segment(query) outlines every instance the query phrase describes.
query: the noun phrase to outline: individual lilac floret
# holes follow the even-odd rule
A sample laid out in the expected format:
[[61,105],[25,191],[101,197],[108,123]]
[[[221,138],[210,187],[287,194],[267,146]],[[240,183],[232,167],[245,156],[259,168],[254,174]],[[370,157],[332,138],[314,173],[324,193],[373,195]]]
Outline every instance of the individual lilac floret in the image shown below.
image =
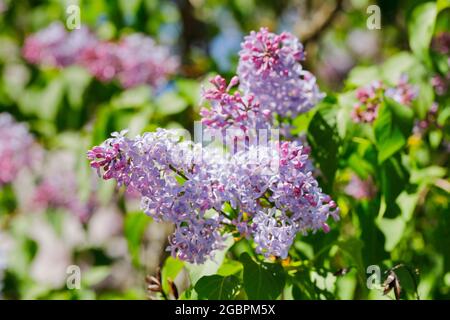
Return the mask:
[[41,149],[36,144],[33,137],[29,132],[27,127],[23,124],[18,123],[7,113],[0,113],[0,186],[12,182],[23,168],[32,167],[39,159],[41,155]]
[[65,67],[76,63],[83,51],[96,45],[97,41],[87,28],[83,27],[69,32],[67,32],[62,23],[56,22],[50,25],[46,28],[28,37],[25,42],[23,50],[24,58],[31,63],[36,64],[48,65],[55,67]]
[[300,61],[304,59],[303,45],[291,34],[285,32],[279,35],[270,32],[265,28],[261,28],[259,32],[251,32],[245,39],[241,46],[240,57],[238,68],[238,73],[241,89],[254,95],[260,103],[263,109],[267,109],[283,117],[294,117],[311,109],[324,97],[319,91],[315,78],[310,72],[303,70]]
[[276,208],[270,208],[272,209],[260,210],[253,219],[254,229],[253,234],[253,238],[256,244],[256,252],[264,255],[267,259],[271,256],[276,256],[284,259],[288,256],[288,252],[294,240],[297,233],[297,230],[294,224],[289,217],[282,213],[277,213]]
[[167,80],[168,76],[175,73],[179,64],[177,57],[171,55],[167,47],[157,45],[153,39],[140,34],[133,34],[122,39],[118,46],[118,53],[121,63],[121,68],[118,77],[123,87],[128,88],[143,84],[148,84],[155,88],[161,87]]
[[359,177],[357,175],[353,174],[350,181],[345,188],[345,193],[354,198],[358,200],[369,199],[373,199],[376,194],[377,190],[375,185],[370,175],[367,179],[363,180]]

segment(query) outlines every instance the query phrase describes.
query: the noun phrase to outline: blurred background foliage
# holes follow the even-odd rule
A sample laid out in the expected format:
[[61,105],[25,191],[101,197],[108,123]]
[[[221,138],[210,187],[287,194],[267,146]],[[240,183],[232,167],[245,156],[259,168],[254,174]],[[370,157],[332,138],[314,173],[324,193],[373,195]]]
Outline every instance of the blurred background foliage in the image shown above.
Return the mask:
[[[146,299],[146,282],[162,284],[153,298],[194,298],[392,299],[393,293],[383,295],[382,282],[377,290],[368,290],[366,283],[368,265],[380,265],[383,281],[387,276],[384,272],[402,263],[407,267],[395,269],[402,287],[401,298],[414,299],[418,290],[422,299],[450,299],[450,221],[448,168],[449,164],[449,94],[437,95],[431,83],[432,76],[450,72],[442,57],[430,50],[432,38],[441,32],[450,30],[448,2],[344,0],[327,1],[301,0],[176,0],[16,1],[0,0],[0,111],[10,113],[17,121],[26,123],[38,142],[48,151],[47,158],[61,152],[71,159],[56,161],[66,169],[55,174],[75,174],[77,196],[86,203],[91,196],[97,198],[88,219],[81,220],[68,210],[50,207],[40,211],[20,204],[29,193],[31,182],[26,177],[0,188],[0,245],[6,253],[6,266],[2,273],[2,298],[10,299]],[[293,120],[298,134],[307,133],[315,161],[322,174],[319,179],[325,191],[331,194],[341,208],[342,220],[332,225],[331,232],[298,237],[286,261],[260,262],[245,239],[232,244],[212,261],[200,266],[189,265],[171,258],[165,250],[171,225],[155,224],[141,212],[136,198],[116,189],[112,183],[98,182],[85,159],[86,150],[107,138],[111,132],[128,128],[132,135],[162,127],[193,129],[193,121],[198,119],[200,87],[212,75],[219,73],[230,79],[236,69],[237,56],[243,36],[264,26],[275,32],[289,31],[299,37],[308,52],[304,67],[316,75],[321,89],[328,95],[316,109]],[[141,32],[168,46],[181,60],[179,71],[164,87],[156,90],[144,85],[125,90],[116,83],[101,83],[79,66],[60,69],[30,65],[20,56],[25,37],[57,21],[65,21],[69,4],[77,4],[81,10],[81,20],[102,40],[116,40],[127,34]],[[397,116],[395,102],[386,101],[387,122],[377,121],[372,127],[351,122],[350,113],[355,101],[355,89],[377,79],[393,85],[402,73],[407,73],[412,83],[421,89],[410,114]],[[374,190],[371,198],[355,199],[345,189],[355,175],[362,179],[373,179]],[[433,101],[439,104],[438,125],[417,134],[411,132],[414,121],[425,120]],[[67,265],[80,265],[82,272],[81,291],[66,288]],[[368,30],[366,7],[376,3],[381,9],[381,30]],[[255,292],[254,272],[261,272],[261,281],[272,290]],[[225,285],[222,293],[211,290],[217,282]],[[399,127],[398,136],[381,134],[395,131]]]

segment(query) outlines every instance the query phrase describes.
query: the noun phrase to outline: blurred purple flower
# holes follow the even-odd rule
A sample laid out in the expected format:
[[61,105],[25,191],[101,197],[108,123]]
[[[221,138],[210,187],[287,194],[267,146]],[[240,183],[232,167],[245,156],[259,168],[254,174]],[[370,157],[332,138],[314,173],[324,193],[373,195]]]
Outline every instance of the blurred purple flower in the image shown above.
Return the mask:
[[408,106],[412,105],[412,101],[416,99],[418,95],[418,87],[411,85],[408,81],[408,77],[406,74],[402,74],[398,82],[395,87],[387,89],[385,94],[389,97],[401,104]]
[[178,67],[179,63],[176,57],[171,55],[167,47],[157,45],[152,38],[139,34],[133,34],[122,39],[118,46],[118,56],[121,62],[121,67],[118,76],[123,87],[127,88],[143,84],[148,84],[157,89],[166,82],[168,76],[175,73]]
[[382,102],[384,94],[397,102],[406,106],[411,106],[412,101],[416,99],[418,95],[418,88],[412,85],[408,82],[408,78],[404,73],[400,78],[397,84],[393,87],[387,87],[382,81],[374,81],[367,86],[361,87],[356,90],[356,97],[359,101],[354,107],[351,114],[353,121],[357,123],[372,123],[378,116],[378,110]]
[[374,183],[371,176],[364,180],[363,180],[357,175],[353,174],[350,181],[345,188],[345,193],[354,198],[358,200],[369,199],[373,199],[375,196],[377,191]]
[[30,168],[38,162],[42,155],[41,150],[36,143],[32,135],[30,134],[26,125],[17,122],[7,113],[0,113],[0,187],[4,184],[12,182],[23,168]]
[[85,222],[91,215],[95,206],[95,201],[92,195],[87,201],[83,201],[80,196],[79,184],[77,181],[74,159],[70,153],[58,152],[56,153],[48,153],[43,167],[40,171],[40,175],[34,192],[32,201],[34,206],[40,208],[59,208],[67,210],[77,216],[81,221]]
[[108,82],[114,79],[119,72],[121,67],[121,63],[120,59],[118,55],[118,48],[116,44],[111,42],[105,41],[101,41],[95,46],[87,48],[81,54],[79,58],[79,63],[83,66],[96,78],[100,81],[104,82]]
[[431,46],[433,50],[441,54],[448,55],[450,52],[450,32],[440,32],[439,34],[434,37],[433,37]]
[[178,59],[170,53],[168,47],[156,45],[152,38],[139,34],[133,34],[125,37],[119,42],[104,41],[98,40],[85,26],[80,29],[67,32],[62,23],[57,22],[26,38],[23,50],[23,55],[26,60],[34,64],[48,65],[61,68],[76,64],[82,65],[95,77],[99,80],[105,82],[118,78],[123,87],[128,88],[143,84],[148,84],[156,89],[165,83],[168,77],[176,72],[179,64]]
[[62,23],[56,22],[50,25],[46,28],[26,38],[23,50],[23,56],[29,63],[47,65],[57,67],[66,67],[75,63],[84,50],[96,46],[97,42],[95,38],[86,27],[67,32]]

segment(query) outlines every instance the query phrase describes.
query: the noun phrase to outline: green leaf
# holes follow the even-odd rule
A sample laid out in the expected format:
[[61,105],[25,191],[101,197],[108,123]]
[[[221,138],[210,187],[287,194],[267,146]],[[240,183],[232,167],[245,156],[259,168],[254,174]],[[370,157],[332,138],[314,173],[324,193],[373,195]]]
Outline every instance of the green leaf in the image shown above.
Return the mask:
[[362,255],[365,266],[376,264],[380,264],[380,262],[389,257],[386,251],[384,250],[385,238],[383,234],[379,229],[376,223],[379,207],[380,199],[375,199],[369,202],[361,203],[354,209],[358,215],[361,233],[360,238],[363,242],[363,246]]
[[245,290],[249,299],[258,300],[274,300],[280,295],[284,287],[285,281],[285,274],[283,269],[279,264],[271,263],[264,263],[262,262],[258,263],[251,258],[248,253],[244,253],[239,257],[244,266],[244,273],[243,277]]
[[232,260],[230,260],[226,262],[222,264],[222,265],[217,272],[217,274],[224,276],[228,276],[233,275],[242,271],[243,267],[243,265],[238,261]]
[[198,299],[224,300],[230,300],[234,299],[239,292],[241,286],[240,282],[238,278],[234,276],[228,276],[226,277],[218,275],[212,275],[203,277],[195,284],[195,289],[198,294]]
[[132,261],[135,266],[139,266],[140,262],[139,259],[140,245],[145,231],[147,227],[151,220],[150,218],[141,212],[132,212],[134,213],[129,213],[125,216],[124,227],[124,234],[127,241]]
[[162,287],[165,293],[169,292],[170,290],[168,282],[169,279],[173,281],[174,281],[176,277],[183,268],[184,266],[184,262],[180,260],[176,259],[171,256],[170,256],[165,260],[161,273]]
[[347,86],[354,87],[358,87],[366,85],[373,81],[373,79],[377,79],[380,78],[380,72],[379,67],[375,66],[365,67],[361,66],[357,66],[351,70],[347,78],[346,82]]
[[444,10],[445,9],[450,8],[450,0],[438,0],[437,3],[436,8],[437,6],[437,11],[438,13]]
[[157,112],[164,116],[176,114],[181,112],[185,110],[188,106],[188,104],[185,99],[184,99],[172,91],[170,91],[165,93],[156,100]]
[[348,265],[355,265],[358,272],[358,281],[360,282],[361,288],[365,288],[366,275],[365,270],[366,272],[366,266],[363,259],[363,251],[364,243],[360,239],[354,238],[350,238],[343,241],[340,241],[336,244],[339,248],[350,260]]
[[296,272],[295,276],[289,278],[293,284],[292,291],[292,295],[294,299],[299,300],[304,300],[306,299],[311,300],[328,299],[330,300],[335,298],[330,290],[334,283],[335,277],[329,273],[322,271],[326,271],[321,269],[321,272],[316,272],[312,270],[305,269],[300,271]]
[[83,106],[83,101],[84,93],[86,89],[92,80],[92,76],[83,68],[79,67],[71,67],[64,70],[62,75],[64,79],[66,88],[68,101],[72,109],[77,110],[81,109]]
[[197,106],[199,102],[200,92],[200,85],[197,80],[185,79],[179,79],[176,81],[176,85],[178,89],[180,94],[190,105]]
[[374,130],[378,152],[379,150],[378,159],[379,163],[383,162],[403,147],[406,143],[406,139],[398,127],[395,125],[392,113],[384,103],[379,109],[378,117],[374,123]]
[[334,108],[330,105],[326,105],[318,110],[311,121],[308,128],[308,141],[311,145],[314,159],[316,159],[319,165],[321,171],[324,175],[326,184],[322,186],[326,192],[329,192],[333,184],[336,170],[337,170],[338,160],[338,150],[340,141],[336,123],[336,108]]
[[431,65],[429,53],[429,49],[434,30],[437,13],[436,3],[431,2],[427,2],[416,7],[412,13],[411,17],[408,24],[409,40],[410,47],[414,54],[428,65]]
[[63,82],[56,78],[43,90],[39,101],[35,101],[35,111],[38,116],[42,119],[49,120],[54,120],[56,116],[62,101],[64,90]]
[[394,55],[384,62],[381,68],[382,79],[387,81],[392,84],[396,83],[402,74],[410,72],[418,63],[417,58],[408,52],[401,52]]
[[376,142],[379,153],[378,158],[379,163],[382,163],[402,148],[406,144],[408,135],[410,135],[413,121],[413,111],[408,107],[402,105],[389,98],[385,98],[384,102],[381,105],[378,112],[378,116],[373,125]]
[[224,243],[225,247],[221,250],[215,251],[214,259],[208,259],[205,263],[201,264],[196,264],[186,263],[185,266],[188,272],[190,280],[192,285],[195,285],[198,280],[203,276],[216,274],[222,264],[223,261],[227,252],[234,243],[233,237],[229,236]]
[[149,101],[150,103],[152,97],[151,90],[146,86],[142,85],[132,88],[128,89],[122,92],[114,97],[111,102],[111,107],[115,109],[138,109],[144,106],[149,106]]
[[381,167],[381,189],[385,203],[386,203],[385,214],[386,216],[391,218],[397,216],[400,212],[400,207],[397,205],[396,200],[399,195],[405,188],[409,180],[409,175],[408,171],[404,168],[400,160],[399,156],[395,157],[391,157],[384,162]]
[[83,287],[87,287],[88,288],[97,284],[104,280],[109,274],[110,276],[111,271],[109,266],[95,266],[97,267],[93,267],[86,271],[82,272],[82,274],[81,278]]

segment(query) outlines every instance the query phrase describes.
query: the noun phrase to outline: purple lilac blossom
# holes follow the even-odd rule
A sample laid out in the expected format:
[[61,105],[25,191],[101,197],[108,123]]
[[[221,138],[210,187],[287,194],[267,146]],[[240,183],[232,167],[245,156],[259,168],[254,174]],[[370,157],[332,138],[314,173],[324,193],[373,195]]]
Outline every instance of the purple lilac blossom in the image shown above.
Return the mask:
[[279,35],[270,32],[265,28],[261,28],[259,32],[251,32],[245,39],[241,46],[239,63],[237,73],[240,80],[240,88],[245,92],[253,94],[261,104],[261,108],[277,114],[282,117],[294,117],[311,109],[322,99],[323,95],[319,90],[315,78],[310,72],[303,70],[300,61],[304,60],[305,55],[302,44],[292,34],[285,32]]
[[371,123],[377,118],[378,114],[378,110],[380,105],[382,101],[382,97],[384,89],[384,84],[380,81],[373,81],[370,85],[363,87],[357,89],[356,93],[356,97],[359,101],[354,107],[352,111],[351,116],[354,122],[359,123]]
[[[174,256],[191,262],[202,263],[206,257],[211,256],[214,250],[221,247],[223,238],[219,235],[220,217],[204,219],[206,211],[214,207],[220,208],[221,204],[217,201],[216,190],[221,188],[220,183],[214,179],[213,175],[221,170],[214,170],[219,159],[213,155],[208,163],[202,161],[203,155],[198,154],[200,150],[198,146],[188,141],[180,141],[180,137],[173,131],[160,129],[156,132],[145,134],[132,139],[125,138],[124,133],[115,134],[101,146],[94,148],[87,153],[92,167],[97,169],[104,179],[115,179],[119,185],[124,185],[140,192],[141,196],[141,206],[144,212],[158,221],[169,221],[174,223],[177,227],[171,239],[169,248]],[[181,185],[178,179],[185,180]],[[202,226],[208,229],[203,231]]]
[[376,194],[376,188],[373,181],[371,176],[364,180],[363,180],[357,175],[353,174],[350,181],[345,188],[345,193],[358,200],[367,199],[372,199]]
[[411,106],[412,102],[417,98],[418,93],[418,89],[408,82],[408,78],[404,73],[394,87],[388,87],[381,81],[374,81],[367,86],[361,87],[356,90],[356,97],[359,102],[354,107],[351,114],[352,119],[356,123],[372,123],[378,116],[378,110],[383,100],[383,96],[385,95],[391,98],[397,102],[406,106]]
[[61,152],[47,153],[47,158],[40,172],[39,180],[33,193],[32,203],[36,207],[45,209],[50,208],[59,208],[67,210],[75,215],[83,222],[87,221],[91,214],[95,205],[94,196],[86,201],[82,200],[79,194],[79,186],[75,171],[75,165],[73,156],[69,153]]
[[106,41],[101,41],[96,46],[88,48],[82,52],[79,59],[79,63],[87,69],[94,77],[100,81],[104,82],[108,82],[114,79],[119,72],[121,64],[118,54],[118,49],[116,44],[112,42]]
[[23,49],[23,54],[26,60],[34,64],[39,64],[57,67],[66,67],[75,63],[84,50],[94,47],[98,42],[86,27],[67,32],[62,23],[56,22],[44,29],[28,37],[25,42]]
[[440,32],[439,34],[432,39],[432,43],[431,48],[432,46],[433,50],[441,54],[447,55],[450,54],[450,32]]
[[387,89],[385,94],[389,97],[401,104],[408,106],[411,106],[413,100],[417,99],[418,93],[418,88],[412,85],[408,81],[408,77],[406,74],[402,74],[400,78],[395,87]]
[[[308,154],[296,143],[284,142],[280,145],[275,143],[267,146],[251,146],[249,150],[242,151],[226,156],[188,141],[181,141],[178,135],[172,131],[160,129],[156,132],[130,139],[121,134],[116,134],[102,145],[94,148],[88,152],[88,158],[104,179],[116,179],[119,185],[130,186],[141,193],[143,211],[157,220],[174,222],[177,227],[171,239],[170,249],[173,255],[191,262],[201,263],[207,257],[212,257],[214,250],[221,247],[223,239],[221,227],[225,224],[240,224],[241,230],[262,230],[249,219],[247,227],[240,221],[229,221],[227,215],[221,211],[225,203],[229,203],[231,207],[252,218],[267,205],[279,210],[284,216],[289,217],[289,223],[294,233],[330,229],[326,222],[330,215],[338,220],[338,210],[335,203],[327,195],[323,194],[307,165]],[[285,255],[285,250],[278,251],[273,248],[279,245],[264,241],[265,237],[258,237],[258,252]],[[211,217],[206,218],[207,211],[214,208],[218,213]],[[207,232],[199,226],[208,225]],[[258,231],[248,231],[247,237]],[[204,237],[201,232],[206,232]]]
[[14,120],[12,116],[7,113],[0,113],[0,187],[4,184],[12,182],[23,168],[32,168],[41,156],[41,151],[35,142],[33,136],[29,133],[28,129],[24,124],[18,123]]
[[179,63],[177,59],[171,55],[167,47],[162,46],[158,46],[152,38],[139,34],[133,34],[123,38],[118,45],[118,53],[121,63],[121,68],[118,77],[123,87],[127,88],[142,84],[148,84],[157,89],[166,82],[168,75],[174,74],[178,67]]
[[416,121],[413,128],[413,133],[420,136],[424,135],[427,131],[428,129],[433,128],[437,128],[442,129],[442,126],[438,123],[438,119],[437,115],[438,115],[439,106],[437,102],[433,102],[429,109],[428,109],[424,119],[420,119],[416,120]]
[[278,216],[275,208],[269,208],[271,209],[260,210],[253,219],[253,222],[255,226],[252,236],[256,244],[256,252],[264,255],[265,257],[276,256],[280,257],[284,259],[288,256],[288,251],[294,240],[297,233],[297,230],[294,223],[283,212]]
[[61,23],[57,22],[34,34],[27,37],[23,49],[23,56],[29,62],[34,64],[45,65],[61,68],[76,64],[84,66],[94,77],[103,82],[109,82],[117,78],[124,88],[128,88],[144,84],[157,88],[165,84],[169,76],[175,73],[179,64],[178,59],[170,53],[168,47],[157,45],[152,38],[139,34],[132,34],[117,42],[99,40],[85,27],[68,32]]
[[220,76],[217,76],[209,81],[213,84],[213,88],[202,91],[202,99],[209,102],[210,108],[204,107],[199,111],[202,118],[201,122],[206,128],[206,132],[219,135],[222,143],[227,144],[228,141],[231,144],[242,142],[248,140],[256,135],[256,130],[265,129],[269,129],[269,123],[271,119],[271,113],[267,110],[261,110],[259,103],[255,101],[254,96],[250,94],[242,94],[238,90],[230,94],[230,90],[237,85],[239,80],[235,75],[227,86],[226,80]]
[[446,76],[436,75],[432,77],[431,82],[435,92],[438,96],[442,96],[448,93],[448,91],[450,84],[450,71]]
[[[88,152],[88,159],[103,179],[115,179],[119,185],[140,193],[142,210],[157,221],[167,221],[175,224],[176,229],[170,240],[169,249],[173,256],[194,263],[201,263],[214,256],[214,251],[221,248],[226,235],[225,231],[232,227],[243,236],[254,240],[257,252],[267,256],[286,257],[297,233],[305,234],[309,231],[330,231],[327,221],[331,215],[337,221],[339,212],[335,202],[322,191],[313,175],[309,147],[304,147],[300,140],[279,142],[272,139],[246,144],[247,148],[232,149],[225,152],[213,146],[203,147],[199,144],[182,140],[178,134],[171,130],[160,129],[131,139],[123,133],[114,133],[113,137]],[[209,102],[210,106],[201,110],[202,124],[210,131],[218,130],[221,135],[228,130],[238,132],[237,142],[249,141],[258,129],[269,129],[275,124],[276,114],[283,116],[293,116],[306,111],[313,107],[322,96],[319,92],[313,76],[303,70],[298,62],[304,58],[301,44],[290,34],[275,35],[262,28],[258,34],[254,32],[244,41],[238,77],[233,77],[228,85],[223,77],[218,76],[211,80],[213,87],[203,91],[203,99]],[[241,81],[240,90],[233,89]],[[222,211],[231,206],[232,212]]]

